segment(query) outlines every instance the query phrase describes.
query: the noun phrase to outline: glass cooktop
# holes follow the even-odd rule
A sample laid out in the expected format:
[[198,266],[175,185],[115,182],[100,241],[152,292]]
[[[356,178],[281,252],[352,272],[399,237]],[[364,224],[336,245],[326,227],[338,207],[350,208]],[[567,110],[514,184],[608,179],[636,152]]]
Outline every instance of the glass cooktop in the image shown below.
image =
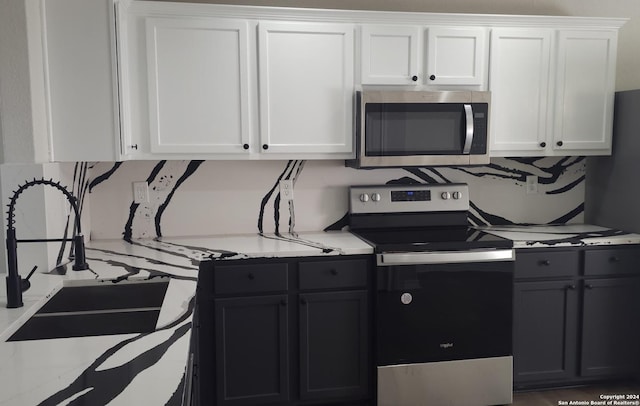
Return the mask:
[[352,232],[375,247],[376,253],[387,252],[445,251],[452,251],[491,248],[512,248],[514,244],[511,240],[468,227],[437,227],[439,228],[391,229],[357,230]]

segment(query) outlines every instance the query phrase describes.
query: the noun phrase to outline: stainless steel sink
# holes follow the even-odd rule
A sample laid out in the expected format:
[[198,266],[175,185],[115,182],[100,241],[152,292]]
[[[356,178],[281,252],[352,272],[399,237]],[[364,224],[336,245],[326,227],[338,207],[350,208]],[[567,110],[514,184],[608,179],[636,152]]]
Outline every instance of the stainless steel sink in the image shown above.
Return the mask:
[[105,281],[77,286],[65,286],[56,293],[6,341],[18,341],[119,334],[153,332],[155,329],[169,281],[168,278],[140,281],[123,281],[117,282]]

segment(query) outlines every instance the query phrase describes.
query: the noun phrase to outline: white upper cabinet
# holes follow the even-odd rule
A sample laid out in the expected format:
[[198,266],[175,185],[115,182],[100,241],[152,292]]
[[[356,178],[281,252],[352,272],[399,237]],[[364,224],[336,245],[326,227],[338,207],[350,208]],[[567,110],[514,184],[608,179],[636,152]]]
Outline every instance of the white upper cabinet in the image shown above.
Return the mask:
[[429,27],[428,32],[426,67],[427,84],[438,85],[486,86],[488,44],[486,40],[487,32],[486,28],[462,27]]
[[490,151],[493,156],[512,156],[515,150],[521,156],[544,154],[546,149],[551,149],[547,142],[548,130],[547,112],[550,103],[549,94],[550,83],[549,78],[551,47],[554,32],[550,29],[533,29],[495,28],[491,34],[491,69],[489,83],[491,95]]
[[413,26],[362,25],[361,30],[360,46],[361,80],[362,84],[383,84],[416,85],[421,81],[421,67],[418,62],[422,60],[422,51],[421,28]]
[[152,2],[127,2],[119,9],[121,50],[120,56],[123,134],[123,159],[347,159],[353,157],[354,25],[346,24],[262,20],[251,14],[244,16],[237,7],[205,4],[187,4]]
[[248,25],[246,21],[229,19],[201,19],[185,18],[145,18],[150,141],[150,153],[217,153],[246,154],[250,143],[248,73]]
[[46,97],[45,103],[48,115],[48,129],[50,144],[50,160],[55,161],[114,161],[117,156],[116,142],[121,134],[118,112],[117,83],[115,56],[115,29],[113,11],[113,0],[46,0],[41,2],[42,7],[44,66]]
[[439,87],[460,87],[486,90],[488,54],[487,29],[480,27],[449,27],[366,24],[361,27],[360,78],[361,85],[419,85]]
[[556,75],[554,133],[553,146],[557,155],[589,154],[611,154],[614,90],[617,37],[617,31],[597,31],[559,30],[558,55]]
[[342,153],[350,157],[353,150],[352,124],[354,88],[354,26],[350,24],[340,24],[285,22],[273,22],[265,21],[258,24],[258,49],[260,116],[260,132],[261,146],[264,153]]
[[[94,25],[84,31],[108,33],[111,28],[100,24],[112,12],[107,6],[97,18],[83,0],[44,0],[45,6],[59,6],[58,14],[47,13],[48,39],[60,51],[58,60],[50,56],[53,148],[55,157],[100,159],[112,157],[115,144],[121,146],[114,159],[351,159],[354,155],[354,92],[364,86],[430,90],[492,90],[490,150],[493,156],[585,155],[610,153],[617,29],[625,22],[621,19],[527,16],[495,16],[280,8],[175,2],[116,0],[118,93],[113,88],[115,73],[107,60],[88,60],[114,51],[107,35],[102,35],[100,45],[88,35],[68,34],[62,27],[80,23],[64,20],[77,6]],[[88,142],[81,135],[96,139],[97,155],[81,154]],[[77,110],[80,117],[69,123],[57,119]],[[90,0],[87,4],[106,6],[115,0]],[[86,63],[93,68],[88,74],[73,65]],[[88,105],[84,106],[75,98],[76,88]],[[108,109],[119,104],[119,115]],[[85,91],[84,85],[95,96],[95,102]],[[95,78],[85,83],[83,73]],[[96,55],[90,44],[102,48]]]
[[558,30],[549,28],[522,29],[494,28],[491,35],[490,89],[492,93],[491,128],[491,156],[553,156],[576,155],[607,155],[611,152],[615,65],[617,30]]

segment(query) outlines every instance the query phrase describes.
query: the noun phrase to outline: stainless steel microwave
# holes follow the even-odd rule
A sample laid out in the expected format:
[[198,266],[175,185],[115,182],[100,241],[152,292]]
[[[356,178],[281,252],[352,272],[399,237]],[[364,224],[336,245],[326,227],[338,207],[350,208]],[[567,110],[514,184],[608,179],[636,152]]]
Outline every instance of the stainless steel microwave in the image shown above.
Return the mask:
[[490,92],[464,91],[396,91],[382,90],[356,92],[356,159],[346,161],[347,166],[359,168],[425,166],[465,165],[488,164],[490,97]]

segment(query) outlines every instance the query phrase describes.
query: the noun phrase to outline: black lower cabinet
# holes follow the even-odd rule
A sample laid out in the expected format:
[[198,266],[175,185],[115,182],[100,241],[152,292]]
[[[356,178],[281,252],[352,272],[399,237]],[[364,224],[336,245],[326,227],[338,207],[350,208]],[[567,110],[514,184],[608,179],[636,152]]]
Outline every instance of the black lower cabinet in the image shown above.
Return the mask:
[[588,279],[584,281],[584,305],[582,326],[582,349],[580,375],[594,377],[624,375],[630,375],[640,370],[640,327],[637,321],[640,314],[640,278],[609,278],[596,280]]
[[199,353],[198,360],[200,405],[235,406],[264,405],[269,406],[333,405],[338,406],[371,404],[372,394],[371,341],[371,290],[370,286],[371,260],[367,255],[328,260],[320,258],[300,258],[256,259],[225,261],[204,261],[200,266],[198,293],[199,326],[198,333]]
[[287,302],[287,295],[276,295],[263,297],[215,299],[215,354],[216,358],[215,375],[224,379],[216,379],[217,405],[250,405],[274,403],[286,403],[289,399],[288,341]]
[[368,311],[367,291],[312,293],[300,295],[300,399],[306,400],[353,398],[367,396],[369,363],[368,348],[368,331],[367,327]]
[[573,367],[576,362],[575,346],[578,322],[578,296],[576,287],[573,281],[517,282],[514,287],[514,331],[513,341],[514,363],[514,382],[549,381],[570,378],[574,375]]
[[640,370],[640,327],[636,322],[640,309],[640,269],[638,265],[640,257],[640,247],[636,246],[621,247],[537,250],[517,250],[516,257],[514,299],[514,329],[513,333],[514,367],[514,388],[555,386],[594,382],[598,380],[634,379]]

